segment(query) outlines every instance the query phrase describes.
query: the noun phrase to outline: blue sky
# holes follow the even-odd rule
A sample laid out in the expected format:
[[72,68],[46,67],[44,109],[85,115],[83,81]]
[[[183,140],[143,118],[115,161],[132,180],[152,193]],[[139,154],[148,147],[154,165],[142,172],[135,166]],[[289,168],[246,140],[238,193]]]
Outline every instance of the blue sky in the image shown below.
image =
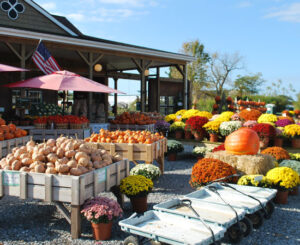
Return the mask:
[[[279,79],[286,85],[290,83],[294,85],[295,90],[300,93],[300,50],[299,46],[300,32],[300,1],[278,0],[255,0],[249,1],[235,0],[99,0],[36,0],[36,2],[52,13],[66,16],[85,34],[107,39],[175,52],[179,51],[183,42],[199,39],[205,45],[206,51],[211,53],[216,52],[233,54],[237,52],[242,56],[245,69],[238,73],[242,74],[261,72],[268,84]],[[131,94],[136,92],[139,84],[132,86],[127,81],[120,88]]]

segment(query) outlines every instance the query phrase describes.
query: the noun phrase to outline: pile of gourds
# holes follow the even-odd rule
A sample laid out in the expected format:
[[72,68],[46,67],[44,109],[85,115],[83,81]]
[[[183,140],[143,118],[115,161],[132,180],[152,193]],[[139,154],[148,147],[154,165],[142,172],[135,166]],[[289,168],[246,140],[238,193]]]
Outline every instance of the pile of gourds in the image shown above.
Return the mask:
[[15,138],[23,137],[27,135],[27,131],[22,129],[17,128],[16,125],[12,124],[10,124],[6,125],[6,121],[1,118],[0,119],[0,141],[7,140],[9,140]]
[[13,148],[11,153],[0,161],[0,169],[40,173],[52,174],[73,175],[78,176],[86,173],[109,165],[122,159],[120,155],[111,156],[103,149],[97,149],[91,144],[87,143],[82,140],[69,138],[60,136],[57,140],[53,139],[50,139],[46,142],[38,144],[31,140],[24,146]]

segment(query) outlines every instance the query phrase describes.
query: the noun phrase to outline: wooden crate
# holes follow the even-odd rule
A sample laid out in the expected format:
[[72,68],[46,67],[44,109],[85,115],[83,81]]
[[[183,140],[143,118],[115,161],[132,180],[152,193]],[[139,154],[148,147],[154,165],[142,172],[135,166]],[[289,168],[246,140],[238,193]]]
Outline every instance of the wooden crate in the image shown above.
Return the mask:
[[30,136],[24,136],[26,137],[22,137],[9,140],[1,141],[0,142],[0,158],[4,157],[8,154],[12,152],[11,151],[12,148],[21,146],[26,145],[27,142],[30,141]]
[[165,138],[151,144],[139,144],[117,143],[98,143],[97,142],[98,148],[102,148],[109,152],[112,155],[116,154],[114,153],[120,154],[123,158],[127,158],[129,161],[133,161],[136,165],[138,160],[139,161],[143,161],[146,163],[151,163],[155,160],[159,163],[161,172],[163,173],[164,171],[164,153],[167,152],[167,139]]
[[31,129],[30,132],[30,134],[33,138],[33,140],[37,141],[43,141],[44,139],[48,140],[49,139],[56,139],[61,135],[62,135],[75,138],[77,135],[77,138],[82,139],[86,138],[90,136],[90,129]]
[[121,131],[128,130],[136,131],[141,130],[146,130],[152,132],[156,131],[155,130],[154,124],[143,125],[139,125],[133,124],[135,125],[125,124],[110,124],[109,126],[109,130],[113,131],[116,130],[123,130]]
[[[24,199],[30,198],[42,200],[46,202],[54,202],[59,210],[71,225],[72,238],[76,238],[80,237],[81,230],[80,229],[81,220],[80,207],[86,200],[99,194],[104,191],[110,191],[111,187],[119,185],[122,178],[129,176],[129,161],[126,159],[112,164],[106,167],[92,171],[80,176],[57,175],[38,173],[30,173],[15,171],[0,170],[0,199],[4,196],[15,196]],[[71,215],[69,212],[62,203],[71,203]]]

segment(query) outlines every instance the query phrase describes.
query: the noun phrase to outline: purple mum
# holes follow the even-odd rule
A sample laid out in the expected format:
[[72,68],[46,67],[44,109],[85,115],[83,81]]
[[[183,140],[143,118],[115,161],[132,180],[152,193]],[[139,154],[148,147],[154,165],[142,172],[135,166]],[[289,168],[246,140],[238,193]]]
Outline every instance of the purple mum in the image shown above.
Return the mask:
[[279,120],[275,123],[277,127],[284,127],[293,123],[289,120],[287,119],[282,119],[280,120]]

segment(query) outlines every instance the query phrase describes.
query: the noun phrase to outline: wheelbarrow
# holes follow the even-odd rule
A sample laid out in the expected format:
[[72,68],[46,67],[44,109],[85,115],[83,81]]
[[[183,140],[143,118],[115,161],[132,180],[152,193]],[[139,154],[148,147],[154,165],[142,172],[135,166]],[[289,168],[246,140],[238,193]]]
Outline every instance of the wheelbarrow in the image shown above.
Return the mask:
[[[224,227],[211,223],[203,221],[196,211],[195,214],[199,219],[186,219],[185,217],[169,213],[165,213],[154,210],[145,212],[143,216],[139,216],[135,213],[127,219],[120,221],[119,224],[122,230],[129,233],[134,234],[127,237],[124,241],[123,245],[139,245],[148,243],[149,241],[154,244],[191,245],[199,245],[220,244],[219,241],[223,238],[226,231]],[[190,207],[190,203],[184,202],[185,205]]]

